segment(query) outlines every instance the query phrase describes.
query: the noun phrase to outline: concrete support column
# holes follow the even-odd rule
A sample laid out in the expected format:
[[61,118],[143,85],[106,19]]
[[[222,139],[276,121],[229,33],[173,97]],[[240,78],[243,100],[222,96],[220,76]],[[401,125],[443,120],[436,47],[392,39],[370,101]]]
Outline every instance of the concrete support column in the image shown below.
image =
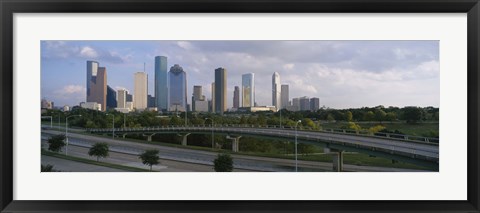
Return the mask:
[[332,149],[333,163],[333,171],[338,172],[344,171],[343,170],[343,152],[342,150],[338,150]]
[[239,141],[241,137],[242,136],[233,137],[235,136],[228,136],[225,138],[232,140],[232,151],[235,152],[239,152]]
[[192,134],[191,133],[187,133],[185,134],[178,134],[178,136],[182,137],[182,144],[183,146],[187,146],[187,139],[188,135]]
[[155,133],[148,135],[149,134],[144,134],[142,135],[147,136],[147,141],[150,142],[152,141],[152,136],[153,136],[157,133]]

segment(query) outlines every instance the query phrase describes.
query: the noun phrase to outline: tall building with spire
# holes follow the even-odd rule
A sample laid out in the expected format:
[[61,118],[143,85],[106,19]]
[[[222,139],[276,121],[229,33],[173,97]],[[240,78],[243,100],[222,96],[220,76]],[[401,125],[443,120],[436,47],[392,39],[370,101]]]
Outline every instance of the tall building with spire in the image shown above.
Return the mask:
[[163,56],[156,56],[155,59],[155,89],[154,93],[155,99],[155,105],[159,111],[162,110],[168,110],[168,80],[167,61],[167,57]]
[[281,91],[280,76],[278,72],[274,72],[272,76],[272,105],[275,106],[277,110],[279,110],[281,105]]

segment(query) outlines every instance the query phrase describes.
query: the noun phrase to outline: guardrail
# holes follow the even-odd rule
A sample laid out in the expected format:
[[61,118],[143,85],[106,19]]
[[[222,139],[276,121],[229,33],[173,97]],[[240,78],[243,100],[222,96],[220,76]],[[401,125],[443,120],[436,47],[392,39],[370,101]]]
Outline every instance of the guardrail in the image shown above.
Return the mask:
[[[426,137],[420,136],[399,134],[393,133],[387,133],[381,132],[373,133],[363,130],[358,131],[346,129],[323,129],[317,130],[310,128],[297,128],[298,131],[304,131],[321,132],[341,134],[350,135],[358,135],[370,137],[387,138],[397,140],[407,141],[414,142],[435,143],[439,144],[439,138]],[[115,132],[122,131],[129,131],[133,130],[138,131],[170,130],[174,130],[178,129],[182,130],[186,130],[186,128],[197,127],[212,127],[211,125],[191,125],[187,126],[181,125],[169,125],[167,126],[146,127],[134,128],[115,128]],[[294,128],[286,126],[281,127],[274,125],[267,125],[263,126],[259,125],[214,125],[213,127],[225,127],[246,128],[257,129],[255,128],[272,129],[285,129],[294,130]],[[97,128],[95,129],[86,129],[91,132],[94,131],[98,132],[101,131],[107,133],[113,129],[109,128]]]
[[[363,136],[384,139],[379,141],[356,138],[351,138],[351,136],[360,136],[360,134],[353,134],[346,132],[337,133],[334,131],[301,131],[297,134],[298,140],[306,140],[313,141],[318,140],[323,141],[327,141],[328,143],[365,149],[399,155],[407,156],[413,158],[425,159],[425,160],[438,162],[439,155],[438,152],[438,144],[413,141],[415,142],[410,141],[408,136],[400,139],[392,137],[382,137],[367,135],[361,135]],[[280,137],[287,137],[291,138],[295,136],[294,131],[279,131],[281,128],[252,128],[235,126],[215,125],[213,130],[217,132],[223,132],[240,134],[244,133]],[[115,128],[115,132],[143,132],[166,131],[202,131],[207,132],[212,130],[211,125],[193,125],[189,126],[176,126],[154,127],[130,128]],[[95,133],[110,133],[113,129],[89,129],[90,132]],[[322,133],[329,133],[327,134],[320,134]]]

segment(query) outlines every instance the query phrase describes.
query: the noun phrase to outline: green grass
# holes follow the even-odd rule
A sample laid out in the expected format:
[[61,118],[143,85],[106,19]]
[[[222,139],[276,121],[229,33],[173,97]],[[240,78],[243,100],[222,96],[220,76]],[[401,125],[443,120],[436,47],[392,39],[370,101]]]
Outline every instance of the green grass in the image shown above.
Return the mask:
[[[388,131],[393,131],[397,130],[407,135],[417,136],[432,137],[432,133],[437,133],[438,135],[439,129],[439,123],[419,123],[415,124],[399,123],[381,122],[383,123],[375,122],[364,123],[361,122],[356,124],[360,125],[364,130],[377,125],[381,125],[385,126]],[[323,129],[328,129],[332,128],[335,129],[339,129],[346,125],[346,122],[337,122],[333,123],[322,123],[321,125]]]
[[[398,168],[411,169],[426,170],[430,170],[430,169],[422,167],[407,163],[399,162],[392,163],[392,160],[383,158],[376,157],[372,157],[366,154],[356,153],[346,153],[342,156],[344,156],[344,164],[348,164],[360,166],[372,166],[379,167]],[[299,159],[309,159],[314,161],[327,162],[332,162],[332,155],[312,155],[299,157]]]
[[[392,163],[391,159],[387,159],[378,157],[372,157],[366,154],[356,153],[344,153],[344,158],[343,160],[344,164],[349,164],[351,165],[364,166],[382,167],[393,168],[413,169],[424,170],[428,170],[435,171],[428,168],[426,168],[412,164],[402,162],[398,162]],[[333,156],[329,154],[322,154],[318,155],[312,154],[307,155],[298,155],[298,160],[321,162],[333,162]],[[255,156],[275,158],[290,159],[294,159],[294,155],[273,154],[255,153],[234,153],[230,151],[225,151],[232,154]]]
[[69,160],[93,165],[107,167],[122,170],[132,172],[150,172],[150,170],[146,169],[139,168],[126,166],[115,164],[104,162],[98,162],[93,160],[82,158],[71,156],[67,156],[63,154],[53,152],[42,149],[41,154],[43,155]]
[[[428,168],[426,168],[407,163],[397,162],[393,164],[391,160],[383,158],[375,157],[371,157],[367,154],[355,153],[345,153],[344,156],[344,164],[349,164],[363,166],[370,166],[383,167],[394,168],[417,169],[424,170]],[[294,155],[288,155],[273,153],[240,152],[236,153],[229,150],[217,150],[219,149],[213,150],[207,147],[191,146],[192,145],[185,146],[178,144],[154,141],[150,142],[143,140],[128,138],[125,139],[121,138],[117,138],[115,139],[128,142],[132,142],[146,144],[150,144],[187,149],[207,151],[211,151],[219,153],[228,153],[236,155],[241,155],[263,157],[286,159],[294,159]],[[300,160],[322,162],[332,162],[332,155],[327,154],[315,155],[311,154],[309,155],[299,155],[298,158]],[[76,133],[79,134],[89,135],[106,138],[111,138],[111,136],[99,135],[92,134],[86,133]]]

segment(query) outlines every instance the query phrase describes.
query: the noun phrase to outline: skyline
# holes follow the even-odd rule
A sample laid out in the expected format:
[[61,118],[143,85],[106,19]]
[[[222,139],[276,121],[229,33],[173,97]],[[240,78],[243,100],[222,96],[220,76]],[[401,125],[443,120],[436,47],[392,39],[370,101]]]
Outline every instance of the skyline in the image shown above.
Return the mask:
[[133,91],[133,74],[143,69],[144,62],[147,75],[153,76],[148,81],[148,94],[154,95],[154,66],[155,56],[167,56],[168,70],[175,64],[182,66],[187,74],[187,101],[192,97],[194,84],[202,86],[207,99],[211,99],[211,85],[214,81],[214,70],[220,66],[228,70],[226,99],[228,109],[233,106],[233,91],[235,86],[242,87],[242,74],[255,73],[255,99],[259,105],[272,105],[272,85],[267,83],[274,72],[279,72],[281,83],[289,85],[289,99],[305,96],[320,98],[320,105],[335,108],[345,108],[370,107],[379,105],[390,106],[439,106],[439,78],[438,41],[41,41],[42,60],[41,97],[54,101],[56,106],[75,105],[85,100],[86,93],[84,80],[85,72],[85,61],[95,60],[108,70],[108,84],[115,89],[126,88],[131,95]]

